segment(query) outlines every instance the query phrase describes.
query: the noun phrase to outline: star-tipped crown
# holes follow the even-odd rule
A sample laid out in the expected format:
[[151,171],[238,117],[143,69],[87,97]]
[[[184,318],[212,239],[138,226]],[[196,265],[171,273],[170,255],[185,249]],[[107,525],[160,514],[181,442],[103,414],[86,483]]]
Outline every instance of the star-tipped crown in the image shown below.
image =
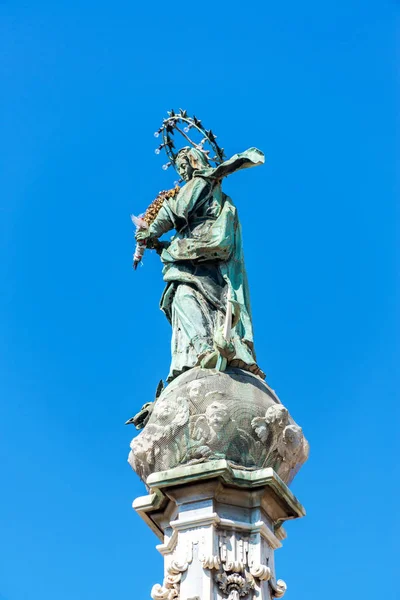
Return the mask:
[[[168,117],[164,119],[162,125],[153,135],[157,138],[162,136],[162,142],[155,151],[159,155],[162,149],[166,152],[169,162],[163,165],[163,169],[167,170],[171,165],[175,165],[179,150],[176,149],[174,137],[178,132],[191,146],[204,154],[208,162],[213,163],[217,166],[223,162],[225,157],[224,153],[224,149],[219,146],[216,140],[216,136],[211,129],[207,130],[203,125],[200,119],[194,116],[190,117],[186,110],[181,109],[176,113],[173,109],[168,112]],[[199,137],[199,141],[194,141]]]

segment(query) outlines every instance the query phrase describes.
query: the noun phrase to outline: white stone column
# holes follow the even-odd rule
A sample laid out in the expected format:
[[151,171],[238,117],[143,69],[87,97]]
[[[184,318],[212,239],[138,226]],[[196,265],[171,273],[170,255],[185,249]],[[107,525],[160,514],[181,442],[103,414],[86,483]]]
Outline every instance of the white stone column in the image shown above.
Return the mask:
[[150,595],[155,600],[240,600],[269,600],[282,597],[286,590],[286,584],[275,576],[274,552],[286,536],[281,524],[286,520],[304,516],[304,509],[291,492],[271,468],[252,471],[232,468],[224,459],[194,465],[178,467],[151,475],[147,481],[150,494],[136,499],[133,504],[134,508],[161,540],[161,544],[157,548],[164,557],[164,583],[154,585]]

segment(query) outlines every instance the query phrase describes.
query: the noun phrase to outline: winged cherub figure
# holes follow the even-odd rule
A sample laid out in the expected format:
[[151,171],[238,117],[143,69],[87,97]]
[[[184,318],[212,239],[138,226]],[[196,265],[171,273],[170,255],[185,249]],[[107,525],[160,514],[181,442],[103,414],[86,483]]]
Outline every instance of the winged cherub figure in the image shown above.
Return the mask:
[[282,479],[289,484],[291,482],[301,466],[308,459],[309,446],[303,434],[302,428],[296,425],[288,425],[285,428],[281,437],[278,442],[276,461],[273,467]]
[[261,441],[263,445],[262,453],[264,456],[263,462],[265,467],[273,461],[273,458],[277,452],[278,442],[282,435],[285,428],[289,421],[289,417],[287,409],[282,404],[273,404],[268,408],[264,417],[257,417],[252,420],[252,426],[257,436]]
[[231,418],[228,406],[223,402],[224,394],[220,392],[212,391],[205,394],[205,400],[212,401],[208,405],[204,414],[192,418],[191,431],[191,438],[193,441],[189,454],[191,459],[212,459],[225,458],[235,463],[241,464],[245,461],[251,465],[254,463],[251,453],[251,449],[252,441],[250,436],[243,430],[238,427],[234,419]]

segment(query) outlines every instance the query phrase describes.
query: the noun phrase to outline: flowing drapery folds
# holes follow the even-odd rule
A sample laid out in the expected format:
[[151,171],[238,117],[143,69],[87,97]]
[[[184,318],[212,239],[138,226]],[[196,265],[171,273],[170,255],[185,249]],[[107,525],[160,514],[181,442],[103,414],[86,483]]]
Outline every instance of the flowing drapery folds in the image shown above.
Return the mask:
[[167,285],[161,300],[161,307],[172,326],[172,362],[168,379],[171,380],[180,373],[195,366],[213,348],[215,331],[223,325],[228,294],[240,312],[239,319],[232,333],[232,341],[235,351],[234,357],[230,361],[232,365],[247,369],[258,375],[263,375],[256,362],[255,356],[248,284],[244,262],[240,224],[235,206],[230,198],[222,192],[221,183],[223,178],[239,170],[259,165],[264,162],[264,154],[254,147],[215,167],[195,170],[192,178],[174,196],[165,198],[155,218],[149,228],[150,238],[157,239],[172,228],[177,231],[171,242],[160,254],[164,264],[163,275]]

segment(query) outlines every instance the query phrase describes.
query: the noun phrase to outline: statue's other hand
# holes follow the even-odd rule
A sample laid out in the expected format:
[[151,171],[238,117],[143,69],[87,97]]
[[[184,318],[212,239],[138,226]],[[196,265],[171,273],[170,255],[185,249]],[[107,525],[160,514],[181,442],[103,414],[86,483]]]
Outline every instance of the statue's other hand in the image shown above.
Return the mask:
[[142,229],[138,231],[137,231],[135,235],[135,239],[139,242],[143,242],[147,240],[150,236],[150,233],[148,229]]
[[155,238],[151,238],[147,243],[147,248],[156,250],[157,254],[161,255],[162,251],[167,248],[170,244],[170,242],[168,241],[161,241]]

